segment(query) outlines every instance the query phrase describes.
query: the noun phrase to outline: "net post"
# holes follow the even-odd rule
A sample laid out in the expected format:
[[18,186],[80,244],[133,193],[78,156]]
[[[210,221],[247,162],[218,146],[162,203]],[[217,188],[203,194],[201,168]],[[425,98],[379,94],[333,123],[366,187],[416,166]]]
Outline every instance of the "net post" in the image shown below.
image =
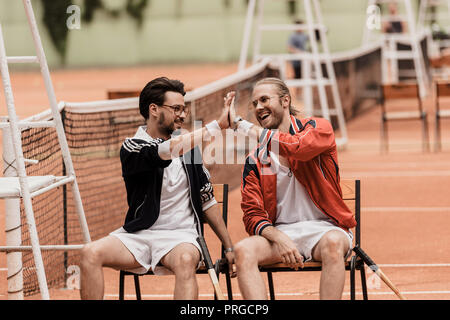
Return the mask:
[[[4,199],[5,220],[6,246],[20,246],[22,241],[21,236],[21,226],[20,203],[20,198]],[[6,257],[7,262],[8,292],[8,300],[24,300],[23,288],[22,252],[7,252]],[[17,172],[15,168],[15,160],[10,129],[9,126],[2,129],[3,167],[3,177],[17,177]],[[4,122],[5,120],[1,118],[0,122]]]
[[[68,245],[68,236],[67,213],[67,184],[62,185],[63,199],[63,225],[64,241],[64,245]],[[64,266],[64,284],[66,287],[67,283],[67,279],[68,261],[68,252],[64,250],[63,254]],[[67,173],[66,166],[64,160],[62,162],[62,175],[66,177]],[[65,125],[65,111],[63,108],[60,113],[63,126]]]

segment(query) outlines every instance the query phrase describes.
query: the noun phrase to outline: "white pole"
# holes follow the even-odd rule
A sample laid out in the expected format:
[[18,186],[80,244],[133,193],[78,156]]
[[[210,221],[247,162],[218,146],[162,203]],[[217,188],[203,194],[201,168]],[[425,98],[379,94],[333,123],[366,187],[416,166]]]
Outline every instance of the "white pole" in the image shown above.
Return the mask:
[[388,56],[388,48],[387,50],[388,44],[388,40],[387,38],[384,34],[382,37],[381,57],[381,61],[382,79],[382,84],[386,84],[389,83],[389,75]]
[[[8,252],[6,256],[7,261],[8,297],[9,300],[24,300],[23,289],[22,252]],[[17,246],[21,245],[21,228],[20,205],[20,199],[14,198],[16,199],[4,199],[5,209],[5,221],[6,243],[7,246]],[[14,151],[12,143],[10,129],[8,128],[4,128],[2,133],[3,139],[2,143],[3,149],[3,177],[17,177],[16,165],[14,155]]]
[[304,7],[306,15],[306,19],[308,27],[308,33],[310,44],[312,51],[315,75],[318,82],[317,89],[318,87],[320,106],[321,104],[322,117],[328,120],[330,120],[328,104],[327,99],[326,92],[323,80],[323,76],[321,64],[321,61],[319,57],[319,50],[316,39],[314,25],[314,15],[311,6],[311,0],[304,0]]
[[[304,107],[306,117],[310,117],[314,116],[313,107],[313,100],[312,87],[310,83],[308,81],[308,84],[304,86],[302,91],[303,95]],[[311,62],[310,58],[307,58],[302,60],[302,78],[305,79],[310,79],[312,78],[311,69]]]
[[392,83],[398,83],[399,81],[399,75],[397,49],[397,41],[394,40],[396,39],[389,38],[388,43],[389,50],[390,54],[390,61],[389,59],[390,65],[389,63],[390,69],[390,73],[391,71],[390,78]]
[[[319,30],[321,41],[323,51],[326,57],[326,68],[328,75],[328,77],[331,81],[331,89],[334,103],[334,107],[336,111],[338,120],[339,129],[342,137],[345,143],[347,142],[347,132],[344,113],[338,88],[337,83],[336,75],[334,69],[331,59],[330,52],[328,45],[327,36],[324,30],[324,28],[320,28]],[[319,25],[324,26],[323,19],[320,6],[318,0],[313,0],[313,3]]]
[[426,20],[426,11],[428,7],[428,0],[422,0],[420,1],[418,19],[417,24],[417,28],[418,30],[422,30],[425,28]]
[[258,5],[257,10],[258,10],[256,23],[255,30],[255,37],[253,51],[252,63],[254,64],[256,63],[258,58],[261,51],[260,49],[261,45],[262,31],[261,27],[263,23],[264,9],[264,0],[258,0]]
[[[23,0],[23,2],[35,45],[37,55],[41,69],[41,73],[44,79],[44,83],[55,123],[56,123],[56,129],[61,150],[64,161],[66,167],[67,175],[75,177],[75,172],[71,158],[69,148],[66,140],[61,117],[59,111],[58,106],[47,63],[36,21],[30,0]],[[79,191],[78,185],[76,180],[74,180],[72,186],[72,191],[80,225],[82,230],[84,242],[87,243],[91,241],[90,235]]]
[[238,67],[238,71],[244,70],[245,69],[248,52],[251,31],[253,19],[255,8],[256,0],[250,0],[247,10],[246,19],[245,23],[244,34],[241,47],[239,63]]
[[411,48],[413,52],[414,59],[413,59],[415,67],[417,81],[419,85],[420,97],[423,98],[427,95],[428,79],[425,69],[422,52],[419,39],[416,33],[413,11],[411,5],[411,0],[404,0],[405,5],[408,18],[408,29],[411,41]]

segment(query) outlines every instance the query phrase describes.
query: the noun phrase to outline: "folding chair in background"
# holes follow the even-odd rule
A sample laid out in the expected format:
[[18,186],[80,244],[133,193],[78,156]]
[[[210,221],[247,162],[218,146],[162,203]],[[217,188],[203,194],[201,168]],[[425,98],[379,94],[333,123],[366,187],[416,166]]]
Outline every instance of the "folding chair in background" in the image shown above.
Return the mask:
[[[136,296],[136,300],[141,300],[141,296],[139,276],[154,275],[153,271],[151,269],[145,274],[136,274],[128,271],[120,270],[119,279],[119,300],[124,300],[125,276],[133,276],[134,280]],[[227,225],[228,203],[228,184],[213,184],[214,196],[219,205],[222,209],[222,217]],[[208,266],[203,263],[198,269],[196,273],[199,274],[208,274]],[[215,273],[218,278],[219,272],[219,263],[220,259],[214,264]],[[222,244],[221,246],[222,258],[224,258],[224,248]],[[204,228],[203,223],[201,227],[203,234]],[[215,299],[220,298],[215,294]],[[207,250],[206,246],[203,247]],[[209,252],[206,253],[209,255]],[[227,284],[228,287],[228,281]]]
[[[416,120],[420,120],[422,124],[422,145],[423,151],[429,151],[429,140],[427,116],[427,112],[424,110],[422,100],[420,96],[419,88],[417,83],[402,83],[398,84],[388,84],[382,85],[381,100],[381,107],[382,111],[381,120],[381,152],[388,152],[388,129],[387,122],[390,121]],[[388,111],[388,108],[393,107],[389,103],[390,101],[399,100],[403,100],[408,99],[406,103],[411,104],[410,100],[413,99],[417,100],[417,104],[407,108],[404,105],[398,106],[398,110]]]
[[[444,109],[441,108],[441,101],[440,103],[441,98],[450,98],[450,80],[441,80],[437,81],[435,85],[436,89],[435,104],[436,108],[435,113],[435,151],[441,151],[442,147],[441,138],[441,129],[440,122],[441,118],[450,118],[450,108]],[[447,104],[450,105],[450,104],[447,100]]]

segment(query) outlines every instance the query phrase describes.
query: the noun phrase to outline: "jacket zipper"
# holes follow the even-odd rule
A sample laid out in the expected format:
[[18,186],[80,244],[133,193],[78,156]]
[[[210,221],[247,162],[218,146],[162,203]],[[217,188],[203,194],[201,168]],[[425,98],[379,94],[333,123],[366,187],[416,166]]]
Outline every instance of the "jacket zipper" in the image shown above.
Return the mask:
[[136,219],[138,210],[142,207],[145,202],[147,195],[145,195],[144,198],[143,202],[139,205],[135,211],[134,215],[134,219]]
[[191,185],[188,171],[186,165],[184,161],[184,154],[183,157],[183,162],[182,160],[183,167],[186,173],[187,178],[189,187],[189,195],[190,201],[195,217],[197,220],[197,228],[198,234],[203,236],[201,230],[200,225],[199,225],[201,222],[195,209],[192,198]]

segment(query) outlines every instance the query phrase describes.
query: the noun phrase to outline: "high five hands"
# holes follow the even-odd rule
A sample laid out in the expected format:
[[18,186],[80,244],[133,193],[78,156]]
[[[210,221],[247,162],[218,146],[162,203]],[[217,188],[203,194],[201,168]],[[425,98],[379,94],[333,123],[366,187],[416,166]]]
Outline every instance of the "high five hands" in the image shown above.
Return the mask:
[[227,93],[227,94],[224,98],[224,105],[221,116],[220,116],[218,120],[217,120],[221,129],[226,129],[228,128],[235,129],[236,125],[234,122],[237,116],[236,113],[234,102],[235,102],[235,93],[236,92],[232,91]]

